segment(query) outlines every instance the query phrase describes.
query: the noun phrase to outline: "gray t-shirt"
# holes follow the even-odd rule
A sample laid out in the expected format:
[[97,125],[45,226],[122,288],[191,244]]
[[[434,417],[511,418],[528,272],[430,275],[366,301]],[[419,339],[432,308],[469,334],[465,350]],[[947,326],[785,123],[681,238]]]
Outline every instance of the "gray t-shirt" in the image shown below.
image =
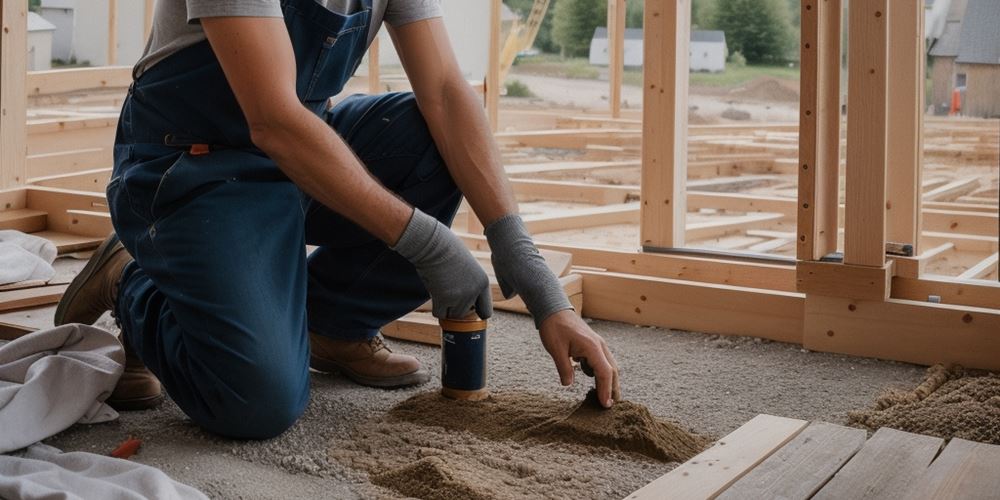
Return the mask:
[[[157,0],[152,30],[143,55],[137,63],[134,72],[136,77],[171,54],[205,40],[205,35],[198,20],[207,17],[245,16],[250,17],[283,17],[279,0]],[[442,16],[439,0],[373,0],[369,43],[373,40],[383,20],[391,26],[400,26],[411,22]],[[361,0],[314,0],[334,12],[349,14],[361,9]]]

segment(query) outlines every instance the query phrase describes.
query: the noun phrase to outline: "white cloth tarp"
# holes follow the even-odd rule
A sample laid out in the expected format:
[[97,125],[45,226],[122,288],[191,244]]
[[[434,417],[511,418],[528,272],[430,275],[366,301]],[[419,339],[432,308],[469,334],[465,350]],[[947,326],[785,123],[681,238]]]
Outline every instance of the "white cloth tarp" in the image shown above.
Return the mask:
[[36,444],[27,449],[21,456],[0,456],[0,498],[29,500],[86,499],[118,500],[147,499],[165,500],[180,499],[203,499],[208,498],[195,489],[172,480],[163,472],[152,467],[124,460],[83,452],[62,453],[57,449],[46,445]]
[[57,255],[57,248],[53,243],[45,239],[13,230],[0,230],[0,285],[31,280],[49,280],[54,277],[55,272],[51,265]]

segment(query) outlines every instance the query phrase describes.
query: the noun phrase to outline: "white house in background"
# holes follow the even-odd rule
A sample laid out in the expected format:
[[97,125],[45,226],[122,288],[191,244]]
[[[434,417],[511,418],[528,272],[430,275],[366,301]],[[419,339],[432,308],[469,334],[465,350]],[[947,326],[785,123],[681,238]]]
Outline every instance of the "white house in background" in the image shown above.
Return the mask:
[[[720,72],[725,70],[725,63],[728,56],[728,50],[724,31],[692,31],[690,40],[689,57],[691,71],[699,71]],[[625,67],[641,67],[643,63],[643,33],[641,28],[630,28],[625,31],[624,62]],[[600,66],[605,66],[609,65],[608,46],[608,35],[606,27],[596,27],[590,46],[589,61],[591,65]]]
[[[40,14],[57,27],[54,38],[53,57],[67,61],[74,57],[78,62],[86,61],[95,66],[108,65],[109,7],[109,0],[41,0]],[[146,2],[139,0],[123,0],[117,2],[116,28],[117,40],[117,54],[116,65],[132,65],[138,60],[145,46],[144,28]]]
[[55,25],[47,21],[38,14],[30,11],[27,18],[27,49],[28,53],[27,62],[27,70],[31,71],[42,70],[46,70],[51,68],[53,38],[53,34],[56,29]]
[[[488,63],[490,25],[490,0],[442,0],[443,20],[464,76],[471,80],[482,80],[486,74]],[[380,31],[380,42],[379,61],[381,66],[395,66],[401,64],[385,28]],[[509,26],[518,16],[502,3],[501,18],[504,37],[509,31]],[[367,72],[367,65],[362,65],[356,73],[364,76]]]
[[[624,66],[640,68],[643,64],[643,32],[641,28],[627,28],[625,33],[624,56]],[[596,28],[591,42],[589,56],[590,65],[605,66],[609,65],[608,45],[608,33],[607,28],[602,26]]]
[[700,30],[691,32],[689,56],[690,71],[723,72],[728,54],[728,48],[724,32],[716,30],[708,31]]

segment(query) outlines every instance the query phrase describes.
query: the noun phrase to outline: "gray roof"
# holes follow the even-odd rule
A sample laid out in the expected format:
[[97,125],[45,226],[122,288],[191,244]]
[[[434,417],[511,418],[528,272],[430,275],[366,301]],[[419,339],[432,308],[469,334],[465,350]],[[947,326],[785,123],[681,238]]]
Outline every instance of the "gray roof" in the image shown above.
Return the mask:
[[936,40],[929,54],[934,57],[955,57],[959,54],[962,25],[961,21],[948,21],[940,38]]
[[[723,31],[692,31],[690,40],[694,42],[716,42],[725,43],[725,35]],[[625,34],[625,39],[630,40],[642,40],[644,31],[640,28],[627,28]],[[607,39],[608,35],[606,27],[600,26],[595,29],[593,39]]]
[[1000,65],[1000,0],[969,0],[961,31],[961,41],[956,62],[960,63]]

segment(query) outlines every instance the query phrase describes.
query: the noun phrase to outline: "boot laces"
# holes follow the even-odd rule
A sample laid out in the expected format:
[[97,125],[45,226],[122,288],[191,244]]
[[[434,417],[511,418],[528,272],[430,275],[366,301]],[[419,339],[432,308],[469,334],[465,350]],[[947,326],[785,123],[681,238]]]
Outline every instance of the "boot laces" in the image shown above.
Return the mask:
[[391,349],[386,345],[381,335],[377,335],[369,340],[369,344],[372,355],[384,349],[391,353]]

